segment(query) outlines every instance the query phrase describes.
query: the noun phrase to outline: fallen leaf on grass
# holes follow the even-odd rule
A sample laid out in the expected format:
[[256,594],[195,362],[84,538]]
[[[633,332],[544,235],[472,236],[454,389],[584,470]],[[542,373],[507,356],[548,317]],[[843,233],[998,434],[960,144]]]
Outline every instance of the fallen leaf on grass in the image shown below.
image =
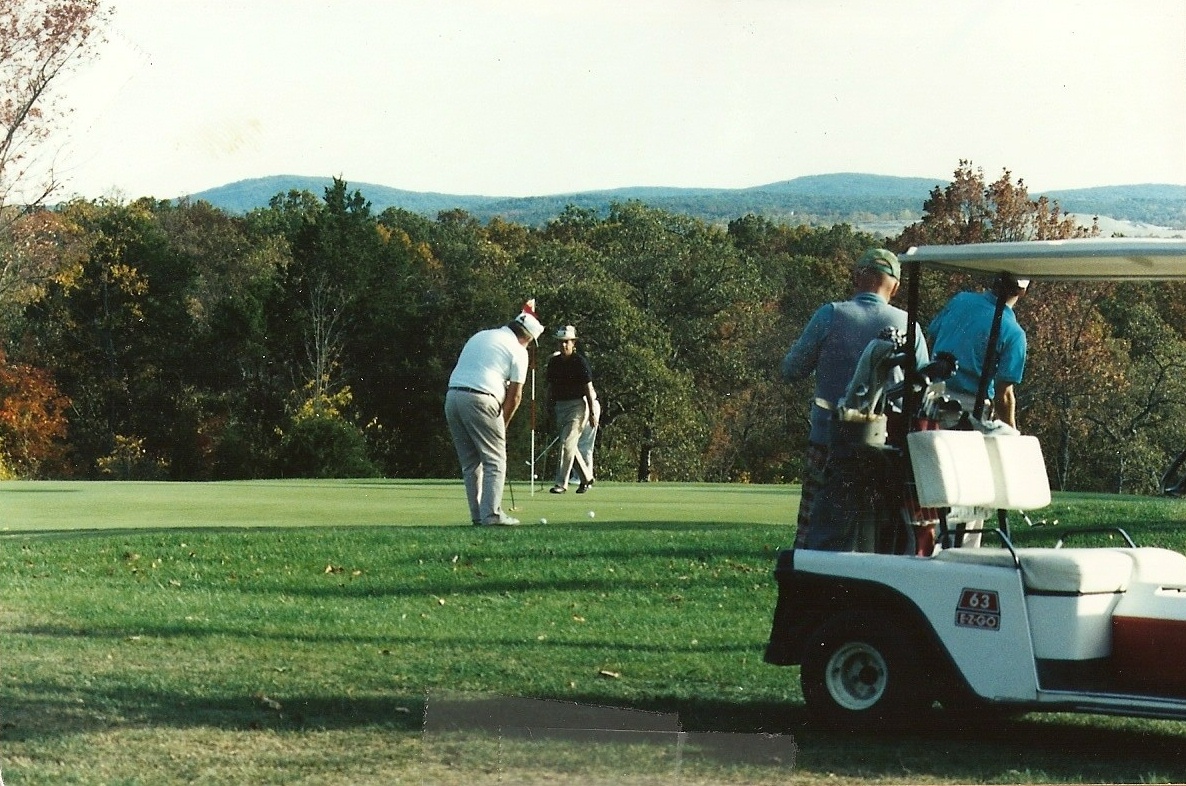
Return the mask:
[[278,701],[269,697],[260,691],[255,696],[256,699],[267,708],[276,711],[280,711],[282,708],[282,704]]

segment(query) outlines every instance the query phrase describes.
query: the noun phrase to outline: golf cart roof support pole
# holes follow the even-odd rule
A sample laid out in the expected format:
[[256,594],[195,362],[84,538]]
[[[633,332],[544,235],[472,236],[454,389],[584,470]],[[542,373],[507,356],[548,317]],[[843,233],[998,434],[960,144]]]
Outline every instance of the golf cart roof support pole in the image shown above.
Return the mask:
[[920,392],[915,390],[917,371],[916,336],[919,332],[918,325],[919,293],[920,289],[921,267],[918,262],[910,261],[904,267],[907,274],[907,340],[906,360],[904,372],[906,381],[904,392],[903,409],[907,424],[906,429],[911,431],[915,416],[920,406]]
[[977,398],[974,406],[973,417],[980,421],[983,417],[984,403],[988,395],[988,387],[996,371],[996,367],[999,361],[998,345],[1003,314],[1006,305],[1005,286],[1008,280],[1008,274],[1002,271],[996,279],[993,290],[996,295],[995,309],[978,385]]

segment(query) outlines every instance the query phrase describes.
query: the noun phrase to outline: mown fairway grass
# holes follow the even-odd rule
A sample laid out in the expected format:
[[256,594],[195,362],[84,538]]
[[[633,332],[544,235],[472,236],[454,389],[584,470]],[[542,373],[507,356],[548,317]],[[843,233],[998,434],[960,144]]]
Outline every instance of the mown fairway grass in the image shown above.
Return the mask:
[[[522,528],[472,528],[458,482],[272,482],[220,484],[8,483],[0,485],[0,764],[5,784],[340,783],[786,783],[1149,782],[1186,780],[1186,726],[1179,723],[1034,714],[997,729],[964,732],[945,726],[876,738],[836,736],[807,724],[797,686],[797,670],[769,667],[760,660],[776,592],[770,571],[776,551],[792,541],[796,491],[787,487],[601,483],[587,495],[558,497],[514,489]],[[578,759],[564,776],[497,742],[485,750],[477,733],[452,747],[422,744],[426,698],[455,696],[520,697],[675,714],[686,731],[792,735],[799,751],[794,762],[735,765],[711,760],[673,775],[668,746],[624,747],[614,759],[606,745],[579,745],[547,760]],[[1144,544],[1185,548],[1186,503],[1168,500],[1063,495],[1033,519],[1049,523],[1017,533],[1025,541],[1048,537],[1072,524],[1119,523]]]

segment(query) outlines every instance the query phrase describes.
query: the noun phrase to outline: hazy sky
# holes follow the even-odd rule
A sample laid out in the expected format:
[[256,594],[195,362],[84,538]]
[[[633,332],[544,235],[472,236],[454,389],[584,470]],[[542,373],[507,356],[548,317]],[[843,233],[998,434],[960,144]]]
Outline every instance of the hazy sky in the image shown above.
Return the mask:
[[983,0],[360,0],[113,0],[115,15],[100,59],[60,86],[76,107],[56,159],[67,195],[169,198],[248,178],[279,174],[331,176],[419,191],[518,196],[633,186],[748,187],[812,174],[855,172],[948,179],[962,157],[994,177],[1007,167],[1034,191],[1135,183],[1186,183],[1186,3],[1181,0]]

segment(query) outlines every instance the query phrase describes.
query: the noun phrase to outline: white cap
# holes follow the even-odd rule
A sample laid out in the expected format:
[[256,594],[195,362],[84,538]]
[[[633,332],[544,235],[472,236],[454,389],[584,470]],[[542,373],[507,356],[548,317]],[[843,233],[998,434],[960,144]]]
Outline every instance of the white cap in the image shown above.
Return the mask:
[[534,310],[535,306],[534,298],[527,301],[524,305],[521,312],[514,320],[524,327],[533,340],[537,340],[544,331],[544,326],[539,320]]

